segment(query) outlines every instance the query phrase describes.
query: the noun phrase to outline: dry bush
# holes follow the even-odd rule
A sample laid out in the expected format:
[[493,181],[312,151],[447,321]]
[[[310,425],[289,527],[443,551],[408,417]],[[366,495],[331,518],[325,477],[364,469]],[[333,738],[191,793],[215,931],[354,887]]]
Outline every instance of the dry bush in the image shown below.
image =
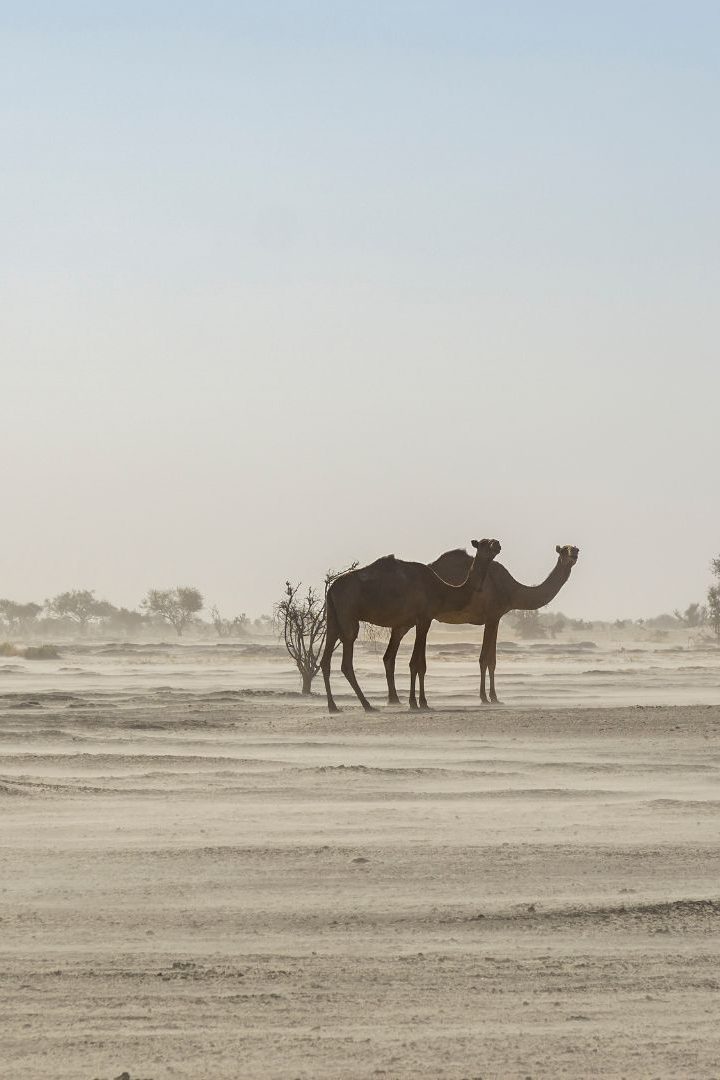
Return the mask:
[[5,657],[14,657],[35,660],[58,659],[61,655],[56,646],[49,645],[35,646],[17,646],[9,642],[0,643],[0,656]]
[[29,646],[24,649],[22,653],[25,659],[31,660],[39,660],[56,659],[60,658],[61,654],[57,647],[52,645],[43,645],[39,646]]
[[274,621],[277,634],[282,638],[289,654],[295,663],[302,678],[302,694],[311,694],[311,682],[319,670],[326,637],[326,600],[328,587],[338,577],[356,567],[356,562],[345,571],[327,571],[324,584],[324,593],[309,586],[305,593],[301,593],[302,583],[294,584],[286,580],[284,598],[275,606]]

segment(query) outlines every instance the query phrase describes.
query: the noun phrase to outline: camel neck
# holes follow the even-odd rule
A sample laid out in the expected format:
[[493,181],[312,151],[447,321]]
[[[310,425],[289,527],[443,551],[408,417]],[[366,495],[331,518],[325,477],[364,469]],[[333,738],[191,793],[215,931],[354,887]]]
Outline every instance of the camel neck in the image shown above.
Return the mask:
[[572,567],[558,559],[557,563],[548,576],[541,584],[534,586],[527,586],[517,582],[513,590],[513,610],[534,610],[542,607],[551,602],[569,578]]

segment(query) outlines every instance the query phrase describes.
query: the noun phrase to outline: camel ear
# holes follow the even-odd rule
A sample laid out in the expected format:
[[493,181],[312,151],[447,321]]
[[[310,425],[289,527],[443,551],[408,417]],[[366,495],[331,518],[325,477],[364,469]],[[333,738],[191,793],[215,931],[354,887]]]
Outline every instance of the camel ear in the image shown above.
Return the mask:
[[480,542],[476,540],[472,540],[471,543],[474,548],[478,549],[480,545]]
[[560,554],[562,553],[562,549],[560,545],[556,545],[556,551],[559,555]]

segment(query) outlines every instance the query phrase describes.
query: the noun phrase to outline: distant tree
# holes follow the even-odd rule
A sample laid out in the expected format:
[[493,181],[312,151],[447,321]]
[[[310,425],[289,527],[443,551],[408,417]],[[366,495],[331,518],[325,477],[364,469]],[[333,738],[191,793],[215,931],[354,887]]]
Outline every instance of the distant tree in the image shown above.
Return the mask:
[[108,616],[116,609],[107,601],[97,599],[94,594],[94,590],[72,590],[58,595],[46,603],[47,610],[53,615],[61,618],[66,617],[77,623],[80,628],[84,630],[91,619]]
[[114,609],[108,618],[108,626],[113,629],[116,629],[126,634],[139,632],[142,628],[146,617],[140,612],[122,607]]
[[156,615],[162,618],[174,628],[178,636],[182,636],[184,630],[194,617],[204,607],[204,600],[199,590],[193,587],[187,586],[182,587],[178,586],[174,589],[166,590],[150,589],[140,606],[150,615]]
[[716,636],[720,639],[720,555],[711,561],[711,570],[716,582],[709,587],[707,597],[707,612],[708,620]]
[[[326,637],[326,597],[329,586],[343,571],[327,571],[323,594],[310,586],[303,594],[301,582],[295,585],[287,580],[283,598],[275,607],[274,617],[277,633],[283,640],[289,654],[295,663],[301,676],[303,694],[310,695],[312,681],[318,671]],[[354,563],[349,569],[353,569],[358,563]]]
[[583,630],[592,630],[594,625],[592,621],[588,621],[581,619],[567,619],[567,626],[572,629]]
[[657,616],[649,618],[644,621],[644,625],[648,628],[656,630],[668,630],[677,628],[677,621],[675,616],[668,613],[663,613]]
[[560,633],[567,627],[567,618],[561,613],[544,616],[542,622],[551,638],[555,639],[558,633]]
[[720,585],[710,586],[708,593],[708,620],[712,629],[716,636],[720,638]]
[[243,613],[231,619],[222,618],[216,605],[211,610],[211,621],[219,637],[223,638],[243,636],[247,632],[250,622],[246,614]]
[[511,624],[518,633],[521,638],[540,638],[545,637],[545,628],[543,627],[539,611],[531,609],[532,610],[516,610],[511,617]]
[[683,613],[677,609],[674,612],[675,618],[689,628],[695,628],[704,625],[707,621],[707,609],[699,603],[690,603]]
[[42,609],[42,605],[32,602],[23,604],[6,599],[0,599],[0,613],[7,623],[9,631],[13,633],[27,631],[36,620]]
[[257,633],[264,635],[274,634],[277,628],[275,616],[264,614],[253,620],[252,626]]

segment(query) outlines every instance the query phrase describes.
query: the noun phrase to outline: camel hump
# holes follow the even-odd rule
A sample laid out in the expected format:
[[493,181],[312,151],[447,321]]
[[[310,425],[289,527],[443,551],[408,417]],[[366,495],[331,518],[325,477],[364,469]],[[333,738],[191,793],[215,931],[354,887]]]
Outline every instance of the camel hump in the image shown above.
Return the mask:
[[380,558],[355,572],[361,581],[367,581],[374,580],[377,575],[393,571],[396,565],[395,555],[391,554]]
[[472,557],[466,550],[458,548],[444,552],[429,564],[433,568],[439,565],[444,565],[448,564],[469,567],[472,562]]
[[373,568],[382,569],[391,565],[396,561],[395,554],[390,554],[380,558],[369,564],[368,568],[373,567]]

